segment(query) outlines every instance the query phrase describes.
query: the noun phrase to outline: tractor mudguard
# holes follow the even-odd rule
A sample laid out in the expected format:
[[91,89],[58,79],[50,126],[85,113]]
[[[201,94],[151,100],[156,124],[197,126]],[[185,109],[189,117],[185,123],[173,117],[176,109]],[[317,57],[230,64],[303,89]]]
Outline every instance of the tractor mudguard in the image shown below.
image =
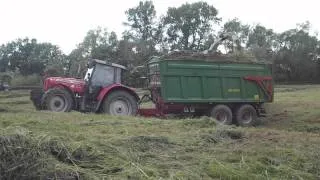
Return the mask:
[[73,107],[77,107],[77,103],[76,100],[75,95],[72,91],[72,90],[68,88],[68,87],[61,84],[56,84],[56,85],[51,87],[45,91],[44,90],[43,88],[36,88],[30,91],[30,99],[33,103],[37,110],[45,110],[46,108],[43,100],[46,93],[47,92],[51,89],[58,88],[64,89],[69,92],[74,103],[75,103]]
[[102,103],[107,95],[112,92],[118,90],[122,90],[126,91],[132,95],[137,99],[137,103],[139,101],[139,97],[135,91],[131,88],[123,85],[121,84],[114,84],[107,87],[103,88],[102,89],[97,97],[97,101],[98,101],[95,111],[96,112],[98,112],[100,109]]

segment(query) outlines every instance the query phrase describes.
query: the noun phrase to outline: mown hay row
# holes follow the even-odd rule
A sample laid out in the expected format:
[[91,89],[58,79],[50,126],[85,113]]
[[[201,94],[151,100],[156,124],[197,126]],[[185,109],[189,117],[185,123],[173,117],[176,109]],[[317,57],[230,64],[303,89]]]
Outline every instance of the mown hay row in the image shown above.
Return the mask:
[[78,165],[87,160],[93,161],[97,158],[90,152],[90,148],[82,147],[77,148],[71,151],[71,148],[64,145],[64,143],[58,140],[52,139],[41,140],[36,138],[18,134],[14,134],[12,135],[8,135],[0,136],[0,179],[76,179],[83,179],[84,174],[81,171]]

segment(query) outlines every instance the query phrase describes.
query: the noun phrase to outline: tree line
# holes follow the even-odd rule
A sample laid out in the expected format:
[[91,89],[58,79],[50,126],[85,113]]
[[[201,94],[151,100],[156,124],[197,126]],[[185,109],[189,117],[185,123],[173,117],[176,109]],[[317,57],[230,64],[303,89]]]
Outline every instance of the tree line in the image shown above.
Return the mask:
[[[208,49],[221,33],[231,33],[235,41],[225,41],[219,50],[226,54],[241,51],[252,55],[259,60],[273,62],[274,79],[279,82],[298,83],[310,82],[315,83],[320,82],[320,42],[316,34],[310,32],[310,22],[304,22],[289,30],[279,33],[261,25],[252,25],[244,24],[237,18],[230,20],[223,24],[217,9],[206,2],[186,3],[178,7],[169,7],[165,15],[157,16],[155,7],[152,1],[140,1],[138,5],[124,12],[128,20],[122,24],[128,28],[119,38],[115,32],[110,32],[105,28],[100,27],[88,31],[83,40],[70,54],[64,54],[57,45],[49,43],[40,43],[35,39],[24,38],[0,45],[0,72],[14,71],[23,75],[38,74],[48,71],[55,75],[62,75],[76,77],[80,77],[88,58],[94,58],[112,61],[123,65],[131,69],[142,64],[152,56],[163,55],[175,50],[202,51]],[[136,84],[134,80],[142,74],[131,74],[130,86]]]

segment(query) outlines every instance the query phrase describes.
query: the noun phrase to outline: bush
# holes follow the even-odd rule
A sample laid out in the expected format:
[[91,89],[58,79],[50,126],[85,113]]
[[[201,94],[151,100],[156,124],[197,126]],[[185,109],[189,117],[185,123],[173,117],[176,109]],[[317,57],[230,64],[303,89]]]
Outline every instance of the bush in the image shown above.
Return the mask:
[[25,76],[19,75],[14,76],[11,82],[11,85],[14,86],[34,86],[39,85],[41,81],[41,77],[39,75],[33,74],[34,75],[29,75]]
[[9,83],[10,85],[12,78],[12,74],[8,72],[0,72],[0,83],[5,82],[5,83]]

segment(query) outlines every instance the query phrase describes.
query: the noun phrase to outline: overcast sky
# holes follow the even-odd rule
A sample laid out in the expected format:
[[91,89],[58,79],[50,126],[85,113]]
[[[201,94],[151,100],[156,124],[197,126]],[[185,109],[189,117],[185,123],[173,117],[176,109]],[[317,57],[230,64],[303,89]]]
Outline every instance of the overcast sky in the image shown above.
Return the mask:
[[[105,0],[0,0],[0,44],[20,38],[28,37],[37,39],[41,42],[50,42],[59,46],[65,53],[69,53],[73,49],[80,43],[88,30],[93,29],[99,26],[103,27],[107,27],[109,31],[115,31],[120,35],[125,28],[122,24],[126,19],[124,11],[139,4],[139,0],[115,0],[111,1]],[[309,20],[312,25],[313,31],[320,31],[320,10],[320,3],[315,0],[216,0],[205,0],[210,4],[217,8],[219,13],[218,16],[223,18],[224,22],[237,16],[243,23],[255,24],[259,23],[278,32],[293,28],[299,23]],[[168,7],[177,7],[186,2],[196,2],[199,0],[153,0],[158,15],[165,14]]]

